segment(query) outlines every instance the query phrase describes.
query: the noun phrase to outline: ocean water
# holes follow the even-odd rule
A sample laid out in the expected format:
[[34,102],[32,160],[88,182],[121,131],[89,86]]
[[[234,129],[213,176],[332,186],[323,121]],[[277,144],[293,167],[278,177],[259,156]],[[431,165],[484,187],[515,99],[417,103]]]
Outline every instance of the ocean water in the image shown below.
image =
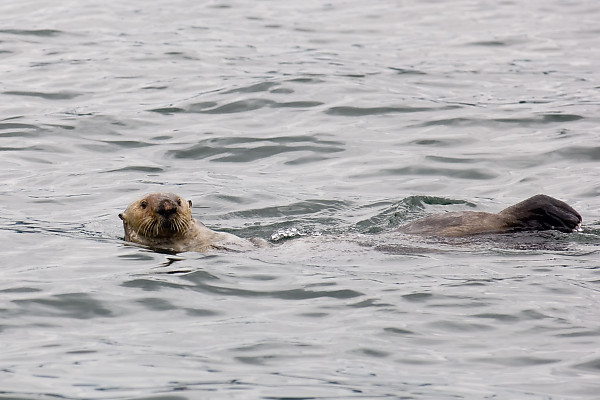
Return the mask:
[[[0,199],[0,246],[4,259],[0,271],[0,399],[474,399],[567,400],[600,398],[600,33],[600,5],[592,1],[314,1],[60,1],[27,0],[0,4]],[[152,191],[171,191],[193,201],[195,216],[213,229],[272,240],[274,246],[246,253],[164,254],[125,243],[118,214],[132,201]],[[571,234],[555,232],[446,240],[402,236],[392,231],[407,221],[432,213],[459,210],[497,211],[539,192],[565,200],[583,215],[583,231]]]

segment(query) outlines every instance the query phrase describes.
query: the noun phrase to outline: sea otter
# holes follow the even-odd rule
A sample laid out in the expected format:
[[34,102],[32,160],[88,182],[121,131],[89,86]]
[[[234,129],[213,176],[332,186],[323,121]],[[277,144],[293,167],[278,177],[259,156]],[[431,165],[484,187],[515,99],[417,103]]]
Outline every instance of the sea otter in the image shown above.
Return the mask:
[[[125,240],[154,248],[177,252],[193,251],[206,252],[213,250],[232,250],[243,251],[265,246],[266,242],[261,239],[243,239],[232,234],[213,231],[192,217],[191,208],[192,202],[171,193],[153,193],[145,196],[129,205],[125,212],[118,215],[123,221]],[[571,232],[580,226],[582,219],[578,212],[562,201],[545,195],[536,195],[496,214],[484,212],[453,212],[425,217],[400,227],[398,231],[403,233],[439,236],[463,236],[490,233],[501,233],[522,231],[558,230],[564,232]]]
[[244,239],[229,233],[213,231],[192,217],[191,207],[192,201],[185,201],[180,197],[171,193],[152,193],[145,196],[129,205],[125,211],[119,215],[123,223],[125,234],[124,240],[155,248],[176,252],[184,252],[188,251],[205,252],[212,250],[227,250],[244,251],[262,245],[260,238],[253,241]]

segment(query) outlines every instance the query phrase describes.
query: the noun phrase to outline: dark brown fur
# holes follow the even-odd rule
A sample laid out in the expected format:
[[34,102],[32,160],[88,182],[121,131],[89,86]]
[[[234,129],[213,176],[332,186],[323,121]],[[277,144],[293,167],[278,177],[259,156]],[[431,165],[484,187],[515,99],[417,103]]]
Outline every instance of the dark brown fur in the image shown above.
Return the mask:
[[489,233],[499,233],[525,231],[558,230],[564,232],[571,232],[581,224],[582,219],[578,212],[567,204],[561,201],[546,195],[537,195],[532,197],[505,209],[498,213],[476,212],[453,212],[433,215],[417,220],[402,227],[398,230],[405,233],[441,236],[460,236]]

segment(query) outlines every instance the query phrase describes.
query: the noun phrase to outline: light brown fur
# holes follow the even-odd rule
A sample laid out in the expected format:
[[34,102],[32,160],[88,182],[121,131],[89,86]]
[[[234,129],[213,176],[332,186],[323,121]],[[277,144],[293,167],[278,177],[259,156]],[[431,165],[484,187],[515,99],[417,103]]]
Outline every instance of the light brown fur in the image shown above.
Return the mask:
[[256,247],[254,243],[249,240],[243,239],[228,233],[213,231],[192,217],[191,201],[185,201],[180,197],[171,193],[153,193],[145,196],[129,205],[124,213],[118,214],[123,222],[125,234],[124,240],[155,248],[177,252],[193,251],[204,252],[215,250],[227,250],[244,251]]

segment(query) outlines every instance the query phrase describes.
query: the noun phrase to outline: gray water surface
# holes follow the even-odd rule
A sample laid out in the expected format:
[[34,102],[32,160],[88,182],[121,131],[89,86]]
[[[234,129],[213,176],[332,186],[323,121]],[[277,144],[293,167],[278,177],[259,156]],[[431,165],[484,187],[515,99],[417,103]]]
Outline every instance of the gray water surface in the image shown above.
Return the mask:
[[[600,398],[600,212],[598,207],[600,146],[600,5],[592,1],[343,1],[65,1],[54,3],[27,0],[0,4],[0,196],[4,205],[0,220],[0,244],[4,260],[0,275],[0,399],[484,399],[557,400]],[[273,241],[274,247],[246,253],[164,254],[124,243],[118,213],[144,193],[170,190],[194,202],[194,216],[212,228]],[[565,200],[584,216],[583,232],[568,234],[555,232],[446,240],[410,237],[392,233],[401,224],[429,213],[463,210],[497,211],[539,192]]]

